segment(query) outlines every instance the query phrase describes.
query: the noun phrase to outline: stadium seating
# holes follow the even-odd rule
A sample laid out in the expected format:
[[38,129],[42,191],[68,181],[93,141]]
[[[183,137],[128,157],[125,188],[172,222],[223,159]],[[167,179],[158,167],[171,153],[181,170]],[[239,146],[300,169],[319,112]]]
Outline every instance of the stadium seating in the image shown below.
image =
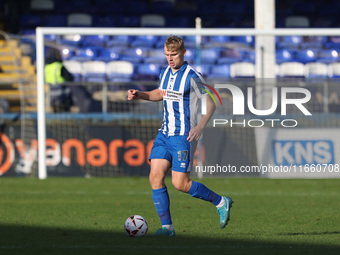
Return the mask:
[[64,60],[63,63],[65,67],[73,76],[75,82],[77,82],[81,81],[82,77],[82,63],[78,61],[68,60]]
[[286,63],[281,63],[279,66],[279,77],[283,77],[292,78],[290,77],[296,78],[300,78],[305,77],[305,71],[304,64],[299,62],[284,62]]
[[156,43],[158,40],[158,36],[150,35],[147,35],[143,36],[136,36],[131,43],[131,47],[135,47],[134,48],[138,47],[153,48]]
[[91,61],[96,59],[97,55],[97,48],[95,47],[85,47],[76,50],[74,55],[70,58],[71,60],[83,62],[86,61]]
[[230,78],[230,66],[228,65],[211,65],[210,75],[209,73],[208,77],[214,79],[226,78]]
[[329,77],[332,79],[339,79],[340,77],[340,63],[338,62],[336,63],[332,63],[328,65]]
[[52,0],[31,0],[30,3],[30,10],[33,12],[49,12],[53,11],[55,7],[54,5],[54,1]]
[[62,14],[49,14],[44,16],[44,26],[49,27],[66,27],[67,25],[67,16]]
[[102,61],[87,61],[82,63],[82,70],[83,80],[87,82],[106,82],[106,63]]
[[121,60],[128,61],[135,64],[142,63],[144,59],[147,55],[147,52],[148,50],[144,48],[130,48],[123,50],[121,54]]
[[112,61],[107,63],[106,67],[107,79],[111,82],[127,82],[132,81],[133,76],[134,72],[134,68],[133,64],[127,61]]
[[283,63],[284,62],[289,62],[293,60],[293,55],[291,50],[285,49],[279,49],[277,50],[276,51],[276,63],[279,64]]
[[295,50],[294,53],[294,59],[299,62],[306,63],[312,62],[316,61],[317,57],[318,51],[314,49],[303,49],[301,50]]
[[237,62],[241,62],[242,60],[242,56],[240,50],[239,50],[235,48],[227,48],[222,50],[221,50],[219,59],[217,61],[218,64],[229,64]]
[[219,58],[220,52],[220,50],[218,49],[209,48],[207,49],[202,49],[201,52],[201,62],[205,64],[214,64],[216,63],[218,58]]
[[64,35],[60,38],[59,43],[62,45],[66,45],[70,46],[79,47],[81,46],[81,41],[82,43],[83,36],[78,34],[70,34],[68,35]]
[[[78,1],[74,0],[30,0],[28,9],[20,18],[20,30],[22,34],[34,33],[35,27],[40,26],[56,27],[60,26],[89,27],[194,27],[195,17],[201,16],[203,27],[253,27],[253,1],[244,0],[240,1],[229,1],[215,0],[208,3],[202,0],[179,1],[171,0],[133,0],[129,1],[91,0]],[[136,75],[140,77],[144,74],[138,72],[147,71],[151,64],[164,67],[167,63],[164,54],[163,47],[166,36],[90,35],[81,35],[75,34],[59,36],[53,35],[45,37],[46,41],[59,44],[63,60],[72,62],[101,61],[107,63],[113,61],[127,61],[134,66],[133,70]],[[314,68],[320,68],[319,72],[324,76],[325,63],[328,67],[330,78],[338,75],[336,65],[339,61],[340,43],[340,36],[276,36],[276,62],[278,66],[278,76],[305,76],[306,78],[320,75]],[[200,37],[202,42],[200,51],[202,72],[205,77],[235,77],[235,65],[231,64],[246,62],[250,65],[255,63],[254,36],[222,36]],[[276,0],[276,26],[289,28],[302,27],[337,27],[338,17],[340,6],[335,0],[331,0],[326,4],[318,4],[314,1],[293,1]],[[184,36],[187,51],[186,60],[192,65],[196,65],[198,60],[196,53],[196,36]],[[292,72],[288,71],[285,66],[288,61],[288,66],[296,65],[296,70]],[[301,63],[308,72],[301,74]],[[32,44],[31,48],[35,48],[34,41],[22,40]],[[81,76],[76,74],[77,79]]]
[[92,26],[92,17],[90,14],[84,13],[71,13],[67,15],[67,25],[71,27],[87,27]]
[[149,63],[145,64],[140,64],[136,66],[136,73],[134,79],[139,80],[147,80],[145,81],[153,80],[151,81],[156,80],[159,78],[160,70],[160,66],[154,64]]
[[159,49],[157,49],[149,50],[147,56],[145,56],[144,61],[144,63],[164,64],[168,63],[167,62],[165,56],[164,49],[162,48]]
[[281,36],[283,37],[279,37],[277,44],[277,48],[280,49],[298,49],[302,42],[303,38],[302,36]]
[[102,48],[98,48],[97,51],[97,53],[96,60],[106,62],[114,61],[115,60],[119,60],[120,58],[120,53],[117,51],[113,49]]
[[85,35],[82,41],[82,45],[85,46],[95,46],[104,47],[106,46],[106,42],[109,40],[109,36],[107,35]]
[[310,79],[313,78],[328,78],[328,68],[327,64],[318,62],[311,62],[313,63],[309,63],[305,64],[305,76]]
[[309,19],[305,16],[287,16],[285,20],[285,27],[288,28],[299,28],[310,27],[310,23]]
[[141,16],[141,18],[140,25],[143,27],[165,27],[166,23],[165,24],[166,20],[165,17],[163,15],[155,14],[145,14]]
[[339,52],[337,50],[333,49],[323,49],[318,52],[318,56],[316,61],[318,62],[322,62],[327,64],[337,62],[339,61]]
[[255,77],[255,66],[253,63],[245,62],[240,62],[238,63],[234,63],[230,64],[230,77],[233,78],[241,78],[239,77],[246,78],[250,78]]

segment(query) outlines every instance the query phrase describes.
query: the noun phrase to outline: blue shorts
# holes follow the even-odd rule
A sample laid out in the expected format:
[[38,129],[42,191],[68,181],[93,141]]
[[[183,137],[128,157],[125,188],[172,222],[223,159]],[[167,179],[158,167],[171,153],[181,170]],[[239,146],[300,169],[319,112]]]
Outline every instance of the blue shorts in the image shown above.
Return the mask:
[[172,170],[180,172],[190,172],[193,164],[194,153],[195,153],[197,142],[195,141],[190,142],[187,140],[187,136],[168,136],[159,131],[154,142],[150,155],[149,160],[154,159],[165,159],[169,161],[172,165]]

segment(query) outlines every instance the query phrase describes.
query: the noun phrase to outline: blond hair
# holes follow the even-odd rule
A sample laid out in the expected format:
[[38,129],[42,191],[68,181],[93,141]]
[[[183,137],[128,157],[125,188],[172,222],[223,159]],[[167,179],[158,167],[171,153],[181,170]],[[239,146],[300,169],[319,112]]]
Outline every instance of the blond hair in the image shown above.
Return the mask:
[[174,51],[178,50],[182,51],[185,50],[184,40],[182,38],[175,35],[170,35],[166,40],[164,45],[165,47],[168,51]]

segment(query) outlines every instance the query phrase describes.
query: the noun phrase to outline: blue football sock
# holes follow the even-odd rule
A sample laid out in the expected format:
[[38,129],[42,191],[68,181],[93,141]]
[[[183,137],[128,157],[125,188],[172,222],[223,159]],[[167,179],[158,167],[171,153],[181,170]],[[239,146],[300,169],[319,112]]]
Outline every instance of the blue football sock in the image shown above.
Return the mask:
[[188,191],[188,195],[189,194],[193,197],[199,198],[203,200],[208,201],[212,203],[216,206],[219,204],[222,198],[221,196],[212,191],[204,185],[198,182],[192,181],[192,184],[190,190]]
[[166,185],[165,187],[158,189],[152,190],[153,195],[152,198],[154,202],[157,212],[161,220],[162,225],[171,225],[172,223],[170,212],[170,201]]

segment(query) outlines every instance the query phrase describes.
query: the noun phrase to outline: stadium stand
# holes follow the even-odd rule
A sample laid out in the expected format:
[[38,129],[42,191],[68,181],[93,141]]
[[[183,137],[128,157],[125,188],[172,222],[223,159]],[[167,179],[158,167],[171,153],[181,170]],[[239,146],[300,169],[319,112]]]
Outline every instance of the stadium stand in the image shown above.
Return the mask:
[[[82,1],[70,0],[31,0],[26,3],[26,11],[15,10],[22,13],[16,26],[9,22],[7,26],[13,28],[17,27],[17,31],[24,36],[19,43],[23,54],[29,56],[32,66],[35,60],[35,42],[29,36],[35,33],[34,29],[38,26],[58,27],[63,26],[88,27],[194,27],[196,16],[201,16],[203,27],[225,27],[240,28],[253,26],[253,1],[246,0],[234,1],[228,1],[216,0],[208,3],[200,0],[188,1],[164,0],[134,0],[130,1],[86,0]],[[58,45],[65,63],[74,75],[76,81],[96,79],[108,81],[131,81],[139,78],[154,80],[157,75],[153,72],[166,64],[163,48],[165,36],[85,35],[74,34],[61,36],[52,35],[44,37],[49,43]],[[295,76],[308,78],[316,76],[326,77],[332,79],[340,75],[338,68],[340,45],[340,36],[277,36],[276,41],[276,61],[278,72],[278,77]],[[189,63],[195,66],[201,63],[201,72],[207,78],[233,78],[242,75],[253,77],[254,73],[255,53],[254,48],[255,38],[251,36],[222,36],[202,37],[202,47],[199,53],[201,57],[201,62],[197,63],[196,36],[185,36],[185,41],[187,49],[186,58]],[[338,14],[340,10],[340,6],[335,0],[331,0],[321,5],[314,1],[292,1],[276,0],[276,27],[339,27]],[[84,62],[95,61],[105,67],[104,75],[91,76],[90,72],[83,73]],[[247,73],[238,73],[238,66],[245,66]],[[116,64],[117,60],[124,64],[118,72]],[[1,68],[8,72],[9,67],[5,66]]]
[[309,63],[305,64],[305,74],[306,78],[328,78],[328,69],[327,64],[319,62],[311,62],[313,63]]

